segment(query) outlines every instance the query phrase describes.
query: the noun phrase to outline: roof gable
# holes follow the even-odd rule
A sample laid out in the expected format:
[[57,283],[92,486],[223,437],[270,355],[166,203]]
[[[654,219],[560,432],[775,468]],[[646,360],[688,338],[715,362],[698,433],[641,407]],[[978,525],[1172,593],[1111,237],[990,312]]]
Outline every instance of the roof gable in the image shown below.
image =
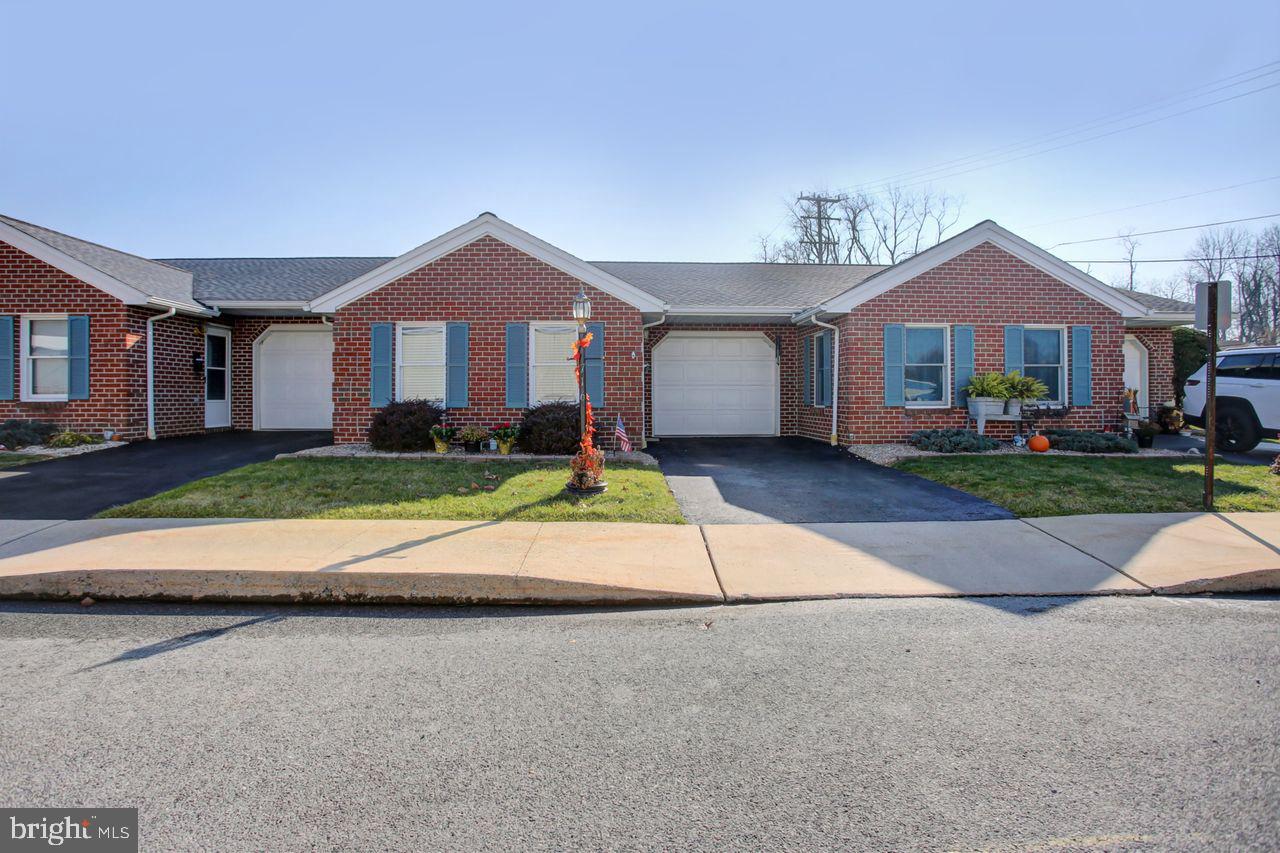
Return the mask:
[[662,312],[666,307],[662,300],[510,224],[490,213],[484,213],[475,219],[399,256],[340,286],[311,300],[308,307],[315,313],[331,313],[416,269],[485,236],[496,239],[629,304],[643,312]]
[[189,310],[208,313],[192,296],[192,273],[159,262],[143,258],[6,216],[0,216],[0,239],[130,305],[169,304]]
[[817,312],[844,313],[983,243],[990,243],[1028,264],[1072,287],[1127,318],[1144,318],[1150,313],[1148,307],[1123,292],[1109,286],[991,221],[987,220],[910,258],[871,276],[861,283],[817,306]]

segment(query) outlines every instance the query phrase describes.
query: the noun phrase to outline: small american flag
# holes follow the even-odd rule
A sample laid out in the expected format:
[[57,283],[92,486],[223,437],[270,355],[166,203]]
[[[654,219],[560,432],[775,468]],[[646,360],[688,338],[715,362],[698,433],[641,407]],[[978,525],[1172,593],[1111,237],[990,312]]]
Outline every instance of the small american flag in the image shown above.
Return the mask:
[[621,452],[632,452],[632,446],[620,415],[619,415],[616,421],[614,433],[618,441]]

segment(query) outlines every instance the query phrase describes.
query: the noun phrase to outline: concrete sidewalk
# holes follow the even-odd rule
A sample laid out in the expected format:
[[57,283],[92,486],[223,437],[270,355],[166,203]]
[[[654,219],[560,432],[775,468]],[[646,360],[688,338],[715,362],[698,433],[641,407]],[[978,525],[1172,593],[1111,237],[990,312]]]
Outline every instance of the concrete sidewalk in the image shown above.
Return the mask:
[[848,597],[909,596],[1138,594],[1280,589],[1280,513],[1179,514],[1079,516],[1021,520],[872,523],[689,525],[464,521],[388,521],[119,519],[78,521],[0,521],[0,597],[119,598],[232,601],[311,601],[540,604],[687,604]]

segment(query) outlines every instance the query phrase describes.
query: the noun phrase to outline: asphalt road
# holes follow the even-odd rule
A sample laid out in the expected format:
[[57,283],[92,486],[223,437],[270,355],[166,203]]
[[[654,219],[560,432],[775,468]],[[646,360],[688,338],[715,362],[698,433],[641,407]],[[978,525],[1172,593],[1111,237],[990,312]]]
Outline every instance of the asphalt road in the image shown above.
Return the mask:
[[457,609],[285,608],[0,603],[0,803],[16,806],[140,806],[143,849],[188,850],[617,848],[622,849],[1276,849],[1280,832],[1280,599],[1260,597],[875,600],[616,612]]

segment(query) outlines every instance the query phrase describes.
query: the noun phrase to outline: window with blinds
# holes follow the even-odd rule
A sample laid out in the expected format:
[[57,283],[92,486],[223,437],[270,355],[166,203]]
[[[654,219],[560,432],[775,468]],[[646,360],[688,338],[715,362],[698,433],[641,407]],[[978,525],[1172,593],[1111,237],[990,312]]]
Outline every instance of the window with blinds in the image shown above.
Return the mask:
[[418,400],[443,401],[445,397],[446,380],[445,349],[445,330],[443,324],[400,326],[397,350],[398,369],[397,400]]
[[571,358],[573,343],[576,337],[576,328],[570,324],[530,325],[530,338],[531,396],[533,405],[541,403],[578,400],[578,390]]

